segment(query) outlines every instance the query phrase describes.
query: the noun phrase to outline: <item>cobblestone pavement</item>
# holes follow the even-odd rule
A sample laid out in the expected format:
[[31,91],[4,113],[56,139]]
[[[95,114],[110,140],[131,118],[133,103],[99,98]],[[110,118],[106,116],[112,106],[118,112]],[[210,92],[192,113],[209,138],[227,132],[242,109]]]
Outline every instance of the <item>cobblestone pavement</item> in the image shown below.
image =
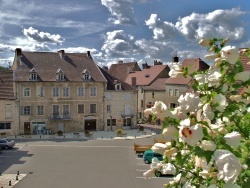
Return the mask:
[[19,174],[17,177],[17,174],[1,174],[0,177],[0,188],[11,188],[25,177],[28,174]]

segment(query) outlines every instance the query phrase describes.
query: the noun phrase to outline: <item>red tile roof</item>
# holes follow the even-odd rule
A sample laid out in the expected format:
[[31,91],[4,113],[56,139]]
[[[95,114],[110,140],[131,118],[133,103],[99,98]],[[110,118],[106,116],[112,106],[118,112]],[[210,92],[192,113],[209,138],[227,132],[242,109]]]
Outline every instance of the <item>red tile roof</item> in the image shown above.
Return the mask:
[[166,90],[165,83],[166,80],[170,78],[159,78],[155,80],[151,85],[147,86],[144,87],[144,90],[151,90],[158,91],[162,91]]
[[108,71],[109,73],[110,74],[115,77],[121,79],[119,80],[125,81],[127,77],[129,74],[130,73],[134,71],[139,71],[141,70],[137,63],[138,62],[132,62],[128,63],[124,63],[112,64]]
[[146,69],[140,70],[142,71],[136,71],[129,74],[125,81],[127,83],[131,85],[132,85],[132,78],[135,77],[136,77],[136,85],[140,85],[147,86],[151,84],[153,82],[158,78],[165,78],[169,77],[169,69],[168,65],[154,65]]
[[0,71],[0,99],[4,99],[13,100],[15,99],[14,95],[13,80],[13,71]]
[[104,70],[103,68],[99,67],[99,69],[100,69],[102,73],[105,77],[107,81],[107,90],[115,90],[115,82],[120,83],[121,83],[121,89],[124,90],[135,90],[137,89],[132,86],[122,81],[117,78],[114,77]]
[[204,61],[199,58],[189,58],[191,59],[186,59],[182,62],[182,66],[184,67],[188,67],[189,69],[189,73],[192,73],[199,70],[201,71],[209,69],[209,65],[204,62]]
[[165,82],[165,84],[172,85],[185,85],[189,84],[190,80],[191,82],[191,77],[189,76],[186,77],[188,78],[181,77],[183,78],[168,78]]
[[[60,69],[62,70],[65,76],[65,81],[82,81],[82,72],[87,69],[89,72],[93,80],[99,82],[106,82],[105,78],[102,74],[98,67],[93,60],[88,54],[78,53],[62,53],[65,54],[61,56],[59,52],[21,52],[20,57],[21,64],[14,71],[14,81],[29,81],[29,72],[34,68],[38,75],[40,81],[56,81],[56,72]],[[19,59],[16,54],[15,58],[14,63]]]

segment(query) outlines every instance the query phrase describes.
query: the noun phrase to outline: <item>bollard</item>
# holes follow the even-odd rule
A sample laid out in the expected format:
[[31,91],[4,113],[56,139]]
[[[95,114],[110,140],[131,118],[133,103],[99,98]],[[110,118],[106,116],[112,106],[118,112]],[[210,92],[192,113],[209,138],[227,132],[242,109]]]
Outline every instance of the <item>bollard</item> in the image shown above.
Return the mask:
[[11,179],[9,182],[9,186],[11,186]]
[[16,180],[18,180],[18,175],[16,175]]
[[17,171],[17,175],[19,175],[19,171]]

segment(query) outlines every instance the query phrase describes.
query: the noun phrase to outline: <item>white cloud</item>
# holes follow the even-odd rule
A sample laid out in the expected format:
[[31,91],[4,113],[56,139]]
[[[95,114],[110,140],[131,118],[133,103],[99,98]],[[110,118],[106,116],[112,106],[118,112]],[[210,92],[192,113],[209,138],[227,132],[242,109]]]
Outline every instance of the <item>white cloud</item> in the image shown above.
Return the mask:
[[154,0],[101,0],[102,5],[103,5],[108,8],[112,16],[110,19],[114,24],[123,24],[136,25],[136,22],[134,16],[133,4],[138,3],[145,3]]
[[109,19],[115,24],[126,24],[135,25],[136,23],[134,17],[134,12],[132,6],[133,1],[131,0],[101,0],[102,4],[103,5],[107,7],[113,17]]
[[116,31],[108,32],[107,32],[105,37],[104,38],[105,40],[101,50],[104,50],[106,54],[107,55],[113,57],[130,57],[137,53],[141,50],[139,46],[135,44],[135,40],[133,36],[125,34],[123,30],[114,30]]
[[153,30],[154,35],[153,38],[157,40],[165,39],[169,39],[173,38],[176,34],[176,32],[177,32],[175,27],[174,24],[164,21],[166,22],[161,21],[160,18],[158,18],[157,14],[151,14],[149,20],[145,21],[146,25],[150,27],[149,28]]
[[23,34],[31,40],[35,40],[34,41],[43,43],[45,42],[57,44],[57,43],[61,43],[65,40],[58,34],[51,34],[47,32],[42,32],[42,31],[40,32],[37,30],[31,27],[27,28],[29,29],[24,29],[23,32]]
[[181,18],[180,17],[175,25],[176,29],[187,38],[190,39],[195,39],[203,37],[208,38],[216,37],[221,38],[230,38],[233,40],[238,40],[242,39],[245,33],[244,27],[242,22],[239,21],[241,16],[246,13],[237,8],[234,8],[230,10],[216,10],[207,14],[192,13],[191,15]]

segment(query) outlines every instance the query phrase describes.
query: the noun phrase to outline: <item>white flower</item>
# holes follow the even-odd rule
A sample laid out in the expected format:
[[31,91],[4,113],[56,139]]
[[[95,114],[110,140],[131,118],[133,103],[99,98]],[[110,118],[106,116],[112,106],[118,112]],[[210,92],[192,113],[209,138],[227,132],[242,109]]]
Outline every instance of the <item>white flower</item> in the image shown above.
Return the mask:
[[240,162],[236,156],[232,153],[226,150],[219,149],[214,152],[214,156],[215,166],[217,167],[218,171],[218,172],[217,176],[218,180],[223,180],[227,183],[228,182],[235,182],[237,179],[242,169],[241,163]]
[[207,74],[209,75],[207,77],[208,81],[208,86],[218,86],[219,82],[220,83],[222,75],[219,69],[213,69],[209,70]]
[[162,120],[163,122],[166,117],[173,117],[172,113],[168,110],[167,105],[160,101],[156,101],[154,104],[154,106],[150,108],[144,110],[144,113],[147,118],[149,115],[150,114],[154,114],[157,118]]
[[145,179],[149,179],[155,175],[154,169],[149,169],[149,170],[143,173],[143,175]]
[[219,187],[215,185],[211,185],[207,188],[217,188]]
[[224,136],[224,137],[226,141],[226,144],[230,145],[232,147],[237,148],[240,144],[241,138],[241,134],[235,131],[232,132],[227,134]]
[[165,139],[170,140],[174,139],[175,140],[177,136],[178,131],[176,127],[172,125],[167,126],[169,127],[163,129],[162,134],[167,138]]
[[212,151],[216,150],[216,146],[217,147],[215,143],[213,141],[207,140],[202,140],[201,144],[201,148],[207,151]]
[[229,182],[225,184],[224,184],[223,188],[239,188],[241,187],[237,185],[230,182]]
[[163,164],[162,169],[163,174],[175,174],[176,173],[176,169],[174,165],[170,163],[166,163],[168,164]]
[[169,75],[172,79],[173,78],[183,77],[183,70],[181,66],[182,65],[177,64],[173,64],[171,67],[171,70],[169,71]]
[[240,72],[235,75],[235,80],[239,80],[244,82],[250,79],[250,72],[248,71],[242,71],[244,72]]
[[195,188],[197,187],[193,186],[188,182],[187,182],[181,187],[184,188]]
[[221,51],[221,58],[226,61],[230,63],[231,64],[235,64],[239,57],[239,49],[234,46],[226,46],[222,48]]
[[194,78],[198,83],[199,85],[203,85],[207,83],[208,83],[207,75],[205,74],[196,74],[194,77]]
[[203,115],[210,120],[213,120],[214,118],[214,112],[213,112],[210,104],[208,103],[206,103],[203,107]]
[[232,95],[228,98],[230,98],[230,100],[237,102],[241,101],[242,98],[241,95]]
[[210,55],[205,55],[205,58],[208,60],[214,60],[220,56],[217,54],[208,54]]
[[193,93],[186,93],[185,95],[181,95],[178,100],[179,103],[181,108],[185,111],[187,112],[185,113],[191,112],[195,112],[198,108],[199,102],[200,104],[200,100],[199,96],[197,96]]
[[152,146],[151,150],[155,152],[156,153],[162,154],[163,155],[168,146],[165,144],[160,143],[156,143]]
[[199,157],[195,156],[195,167],[200,168],[202,168],[204,170],[209,170],[209,167],[208,167],[206,159],[204,158]]
[[187,118],[187,113],[179,106],[177,107],[172,111],[171,112],[173,117],[180,119],[184,119]]
[[210,45],[210,40],[205,38],[201,38],[199,42],[199,43],[201,46],[205,46],[205,47]]
[[154,105],[151,109],[153,114],[158,118],[162,120],[166,119],[164,118],[167,117],[172,116],[165,103],[164,105],[164,103],[160,101],[156,101]]
[[218,104],[218,106],[214,107],[221,112],[223,112],[226,107],[228,104],[225,96],[221,94],[218,94],[214,97],[213,102]]
[[189,127],[187,126],[181,126],[179,130],[179,137],[180,141],[184,142],[191,146],[195,146],[196,145],[198,141],[202,140],[203,136],[204,136],[202,128],[199,124],[195,124],[197,125]]

